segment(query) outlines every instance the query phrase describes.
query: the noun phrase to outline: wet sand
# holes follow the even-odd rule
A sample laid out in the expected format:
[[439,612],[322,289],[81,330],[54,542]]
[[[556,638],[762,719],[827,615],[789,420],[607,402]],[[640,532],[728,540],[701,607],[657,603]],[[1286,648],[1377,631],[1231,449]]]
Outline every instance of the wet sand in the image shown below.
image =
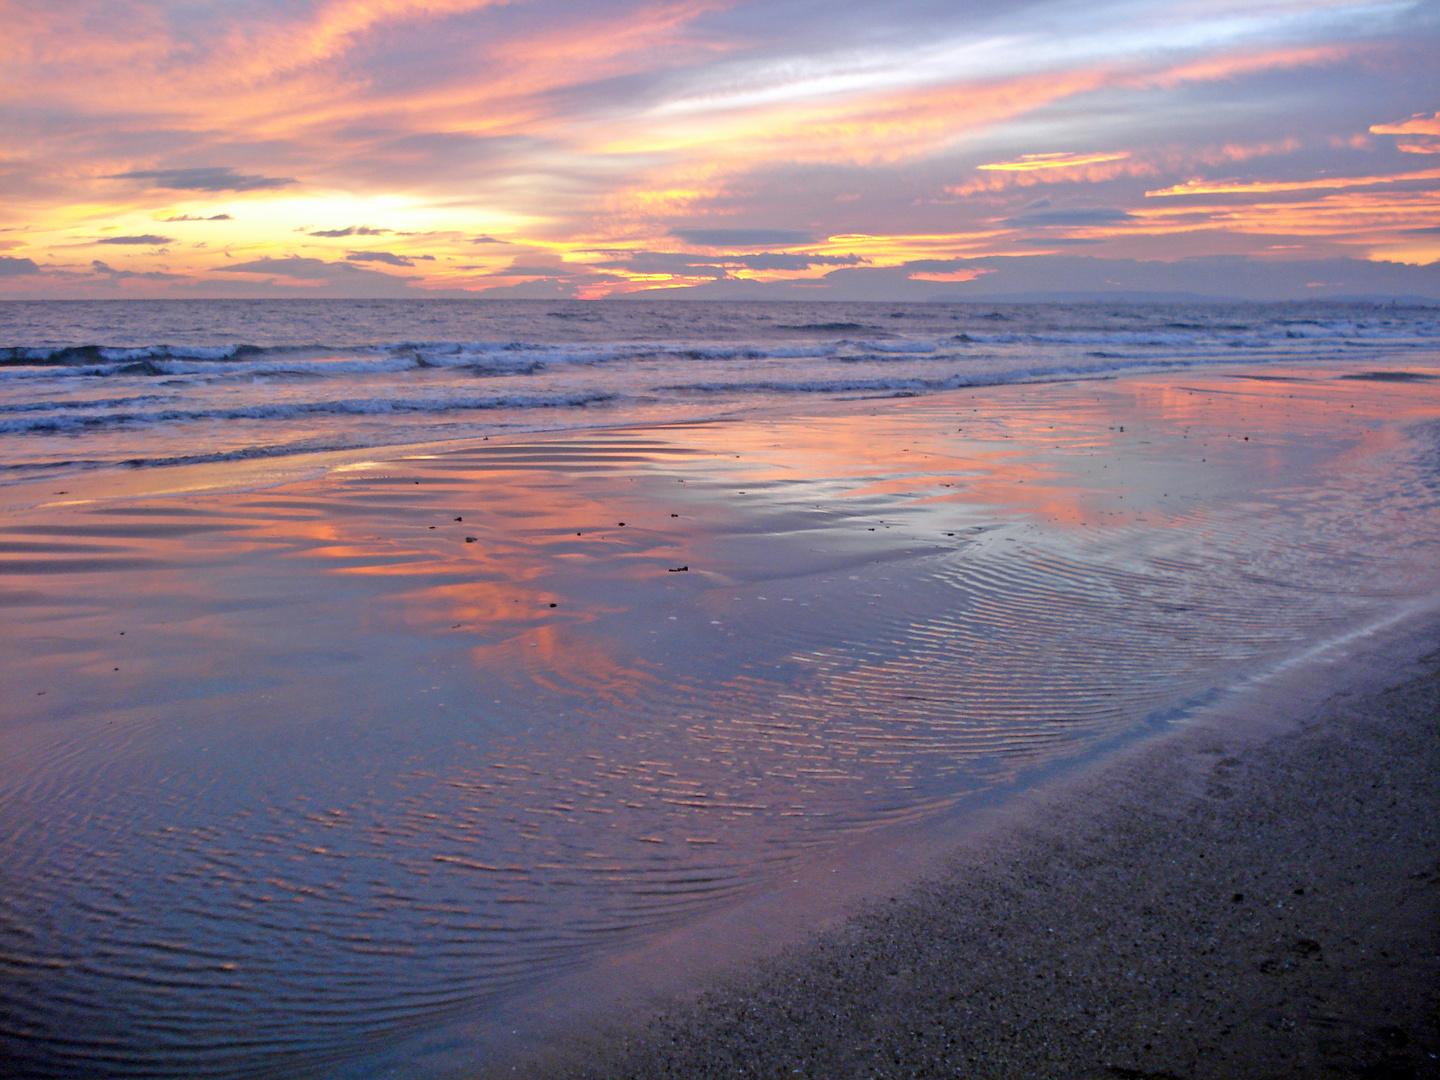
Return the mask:
[[519,1067],[517,1073],[572,1078],[826,1077],[1083,1077],[1158,1080],[1257,1077],[1440,1077],[1440,685],[1440,651],[1400,665],[1396,658],[1434,643],[1440,624],[1433,619],[1348,658],[1330,677],[1351,684],[1313,705],[1313,670],[1198,726],[1044,795],[962,850],[945,873],[888,900],[868,905],[837,929],[722,980],[685,1005],[673,1005],[645,1025],[574,1038],[564,1048],[579,1067]]
[[[1397,662],[1433,650],[1434,633],[1388,617],[1435,593],[1432,431],[1440,406],[1429,386],[1340,380],[1326,372],[1201,373],[837,404],[825,415],[505,439],[291,461],[90,474],[6,490],[0,582],[8,638],[0,828],[16,842],[0,871],[1,961],[15,964],[1,1019],[21,1075],[310,1076],[333,1080],[535,1074],[569,1060],[609,1061],[598,1074],[727,1075],[945,1075],[939,1054],[989,1045],[1013,1075],[1084,1075],[1043,1061],[1066,1022],[1087,1039],[1145,1030],[1133,987],[1152,987],[1188,1019],[1203,989],[1222,927],[1247,926],[1267,979],[1325,970],[1350,947],[1324,929],[1265,924],[1283,897],[1368,911],[1319,865],[1287,877],[1270,847],[1234,847],[1256,821],[1277,820],[1265,741],[1342,689],[1401,680]],[[1202,1075],[1149,1036],[1083,1061],[1112,1075]],[[641,1037],[633,1020],[684,1001],[721,971],[752,981]],[[1210,725],[1216,744],[1145,740],[1191,722],[1216,699],[1250,711]],[[743,966],[829,926],[813,953],[742,977]],[[1426,1036],[1400,1014],[1363,1023],[1386,1031],[1397,1062]],[[1167,953],[1184,878],[1183,922],[1215,939]],[[1338,800],[1307,821],[1317,837],[1349,837]],[[770,1021],[724,1018],[738,1000],[778,1003]],[[657,1040],[660,1056],[633,1068],[606,1057]],[[1339,762],[1319,791],[1360,791]],[[1400,753],[1371,740],[1364,767]],[[1101,994],[1086,963],[1120,980]],[[888,902],[916,880],[949,881]],[[1271,810],[1235,810],[1248,790]],[[883,1038],[915,1042],[885,1059]]]

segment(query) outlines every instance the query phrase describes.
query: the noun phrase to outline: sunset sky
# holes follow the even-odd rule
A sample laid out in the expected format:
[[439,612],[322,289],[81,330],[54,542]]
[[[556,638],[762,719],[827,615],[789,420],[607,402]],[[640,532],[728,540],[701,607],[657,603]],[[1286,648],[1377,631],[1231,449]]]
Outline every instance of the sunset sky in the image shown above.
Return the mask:
[[599,297],[621,295],[891,300],[1055,290],[1148,290],[1259,297],[1440,294],[1440,6],[1411,0],[890,0],[0,0],[4,101],[0,122],[0,297]]

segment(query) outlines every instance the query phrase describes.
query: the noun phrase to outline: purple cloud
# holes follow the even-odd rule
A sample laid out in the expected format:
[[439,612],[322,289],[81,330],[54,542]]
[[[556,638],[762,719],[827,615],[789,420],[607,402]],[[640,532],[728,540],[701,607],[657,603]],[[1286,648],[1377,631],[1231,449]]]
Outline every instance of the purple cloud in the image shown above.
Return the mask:
[[243,191],[275,189],[297,183],[294,178],[281,178],[250,174],[241,174],[231,167],[201,167],[173,169],[142,170],[106,175],[104,179],[150,180],[153,187],[177,190],[222,191]]
[[306,234],[314,237],[333,238],[342,238],[356,235],[361,236],[377,236],[389,234],[394,230],[382,228],[373,228],[366,226],[352,226],[340,229],[312,231]]
[[175,242],[174,238],[151,234],[140,234],[138,235],[126,235],[110,237],[99,240],[95,243],[110,245],[138,245],[159,246]]
[[124,279],[136,279],[160,281],[184,281],[186,276],[158,271],[141,272],[124,270],[118,270],[99,260],[93,260],[91,265],[94,273],[107,276],[112,282]]
[[39,274],[39,268],[35,262],[28,258],[17,258],[0,256],[0,277]]
[[1074,208],[1070,209],[1039,210],[1007,219],[1002,223],[1011,227],[1076,227],[1109,225],[1135,219],[1135,215],[1116,208]]
[[413,260],[407,256],[385,251],[351,251],[346,255],[347,260],[354,262],[375,262],[404,267],[410,267],[414,265]]

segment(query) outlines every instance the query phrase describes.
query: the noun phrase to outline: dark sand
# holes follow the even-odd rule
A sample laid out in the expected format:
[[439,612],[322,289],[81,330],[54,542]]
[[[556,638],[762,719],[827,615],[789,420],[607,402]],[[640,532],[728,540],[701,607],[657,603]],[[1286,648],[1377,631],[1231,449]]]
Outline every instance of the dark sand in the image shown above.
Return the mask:
[[586,1064],[557,1070],[520,1066],[517,1073],[575,1078],[724,1077],[1083,1077],[1155,1080],[1256,1077],[1426,1078],[1440,1076],[1440,653],[1432,651],[1397,678],[1396,669],[1284,718],[1286,687],[1274,688],[1256,726],[1240,714],[1198,726],[1055,791],[963,853],[944,875],[892,900],[870,905],[840,927],[719,983],[637,1028],[577,1040]]

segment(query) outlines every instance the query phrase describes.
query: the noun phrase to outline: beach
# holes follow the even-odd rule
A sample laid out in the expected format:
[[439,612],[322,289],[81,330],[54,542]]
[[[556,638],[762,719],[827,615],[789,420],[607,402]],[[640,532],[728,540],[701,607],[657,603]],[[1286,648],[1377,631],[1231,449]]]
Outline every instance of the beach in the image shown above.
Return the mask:
[[5,0],[0,211],[0,1080],[1440,1080],[1440,0],[902,2],[714,0]]
[[[963,850],[948,871],[881,903],[868,904],[839,927],[765,962],[736,971],[642,1027],[616,1027],[566,1044],[572,1065],[534,1062],[519,1074],[574,1077],[1119,1077],[1143,1080],[1294,1076],[1434,1077],[1440,1074],[1436,884],[1440,877],[1436,777],[1440,690],[1433,651],[1397,684],[1392,639],[1380,657],[1352,658],[1345,673],[1360,680],[1314,707],[1303,689],[1171,739],[1038,800]],[[1433,622],[1404,644],[1434,642]]]
[[[1381,369],[1333,361],[971,388],[687,420],[77,472],[8,486],[3,546],[9,657],[4,823],[15,855],[4,870],[5,1051],[22,1075],[432,1077],[572,1070],[577,1051],[608,1075],[764,1074],[961,1075],[1238,1075],[1232,1062],[1267,1053],[1266,1022],[1356,1035],[1378,1067],[1427,1068],[1423,1003],[1374,989],[1385,972],[1422,987],[1418,898],[1435,857],[1423,756],[1424,687],[1346,711],[1349,700],[1419,676],[1433,645],[1436,397],[1424,363]],[[1230,1043],[1174,1025],[1176,1002],[1230,999],[1255,996]],[[1358,850],[1382,870],[1363,879],[1400,922],[1346,938]],[[1315,793],[1392,783],[1398,818],[1371,817],[1377,800],[1315,808]],[[1160,947],[1186,931],[1224,962]],[[967,1004],[935,1012],[942,984]],[[1393,970],[1356,954],[1402,953]]]

